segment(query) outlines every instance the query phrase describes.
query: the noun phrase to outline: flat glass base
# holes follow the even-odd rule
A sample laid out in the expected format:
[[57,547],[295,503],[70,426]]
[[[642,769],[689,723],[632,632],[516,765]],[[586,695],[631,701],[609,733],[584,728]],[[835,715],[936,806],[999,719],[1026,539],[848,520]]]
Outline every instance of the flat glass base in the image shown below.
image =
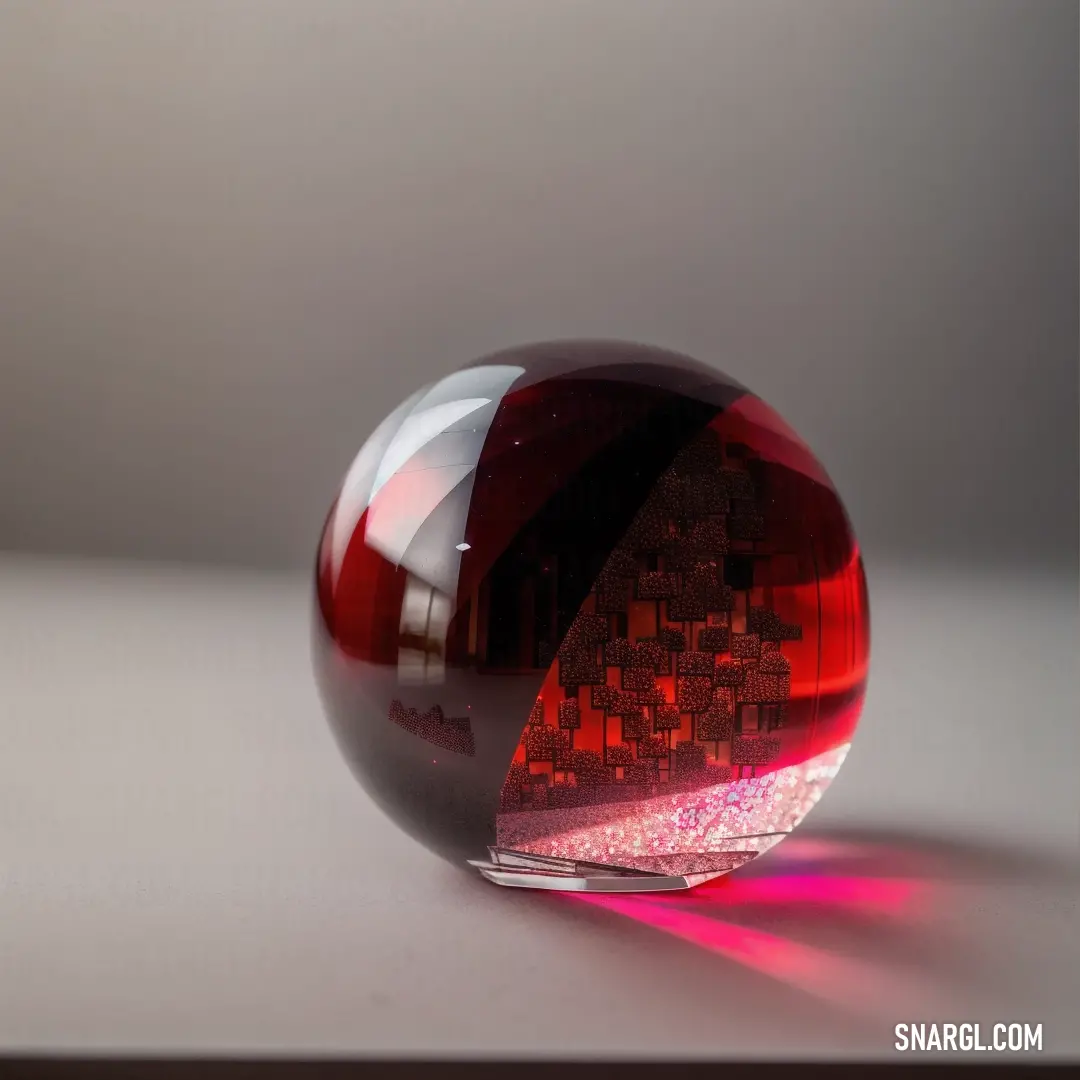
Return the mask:
[[496,848],[489,848],[490,861],[470,860],[470,864],[488,880],[500,886],[558,891],[605,892],[655,892],[684,890],[729,873],[734,865],[703,872],[679,874],[664,874],[538,855]]

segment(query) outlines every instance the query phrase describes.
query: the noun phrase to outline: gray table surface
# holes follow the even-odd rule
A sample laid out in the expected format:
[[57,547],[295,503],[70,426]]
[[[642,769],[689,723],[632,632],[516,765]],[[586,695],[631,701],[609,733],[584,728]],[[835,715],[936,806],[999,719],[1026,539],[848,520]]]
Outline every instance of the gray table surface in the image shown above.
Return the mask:
[[836,783],[796,836],[710,892],[664,906],[637,898],[609,906],[576,898],[499,889],[443,863],[397,832],[351,779],[323,722],[308,667],[308,582],[228,571],[50,561],[9,556],[0,567],[0,1049],[212,1053],[709,1057],[878,1056],[895,1059],[893,1025],[903,1022],[1041,1022],[1045,1058],[1080,1055],[1080,919],[1076,872],[1080,817],[1076,581],[938,566],[869,565],[875,651],[868,704],[851,754]]

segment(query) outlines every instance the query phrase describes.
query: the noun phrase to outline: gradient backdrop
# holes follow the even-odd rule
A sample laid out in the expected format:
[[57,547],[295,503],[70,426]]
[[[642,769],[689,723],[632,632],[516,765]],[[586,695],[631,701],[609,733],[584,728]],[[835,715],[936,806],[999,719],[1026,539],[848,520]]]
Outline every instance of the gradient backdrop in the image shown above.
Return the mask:
[[[1073,1011],[1080,994],[1076,888],[1033,858],[1076,855],[1080,818],[1077,658],[1080,14],[1070,0],[83,0],[0,0],[0,908],[0,1047],[696,1055],[891,1053],[891,1024],[908,1019],[1043,1020],[1048,1052],[1080,1053]],[[810,840],[721,893],[748,933],[640,910],[574,911],[456,875],[387,826],[348,777],[319,715],[307,660],[308,575],[323,517],[349,461],[378,421],[408,393],[474,356],[521,341],[606,335],[652,342],[717,364],[773,404],[817,451],[845,500],[867,558],[875,649],[866,714],[849,762],[814,817]]]

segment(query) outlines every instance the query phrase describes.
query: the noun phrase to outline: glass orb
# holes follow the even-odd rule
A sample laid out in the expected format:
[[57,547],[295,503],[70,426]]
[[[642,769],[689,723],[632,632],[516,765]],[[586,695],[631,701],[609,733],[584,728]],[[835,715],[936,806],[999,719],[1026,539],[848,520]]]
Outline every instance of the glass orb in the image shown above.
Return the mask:
[[480,359],[414,394],[383,422],[356,456],[325,524],[318,552],[313,656],[320,693],[339,746],[364,789],[391,818],[422,844],[500,884],[553,889],[640,891],[686,888],[753,860],[791,832],[818,800],[844,760],[863,704],[869,657],[868,599],[858,544],[833,484],[806,445],[764,402],[723,374],[686,357],[638,344],[586,341],[529,345]]

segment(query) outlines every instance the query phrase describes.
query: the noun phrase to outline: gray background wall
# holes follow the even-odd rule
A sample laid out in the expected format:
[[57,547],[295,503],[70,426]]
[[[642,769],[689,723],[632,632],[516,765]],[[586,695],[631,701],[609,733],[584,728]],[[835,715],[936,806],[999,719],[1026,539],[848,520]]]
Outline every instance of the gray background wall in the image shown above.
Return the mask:
[[943,554],[1074,565],[1077,547],[1078,429],[1077,4],[1047,0],[728,2],[721,0],[186,0],[182,2],[1,0],[0,14],[0,548],[305,567],[338,479],[375,422],[417,385],[484,351],[535,338],[603,334],[651,341],[708,359],[759,391],[803,433],[836,478],[869,556]]

